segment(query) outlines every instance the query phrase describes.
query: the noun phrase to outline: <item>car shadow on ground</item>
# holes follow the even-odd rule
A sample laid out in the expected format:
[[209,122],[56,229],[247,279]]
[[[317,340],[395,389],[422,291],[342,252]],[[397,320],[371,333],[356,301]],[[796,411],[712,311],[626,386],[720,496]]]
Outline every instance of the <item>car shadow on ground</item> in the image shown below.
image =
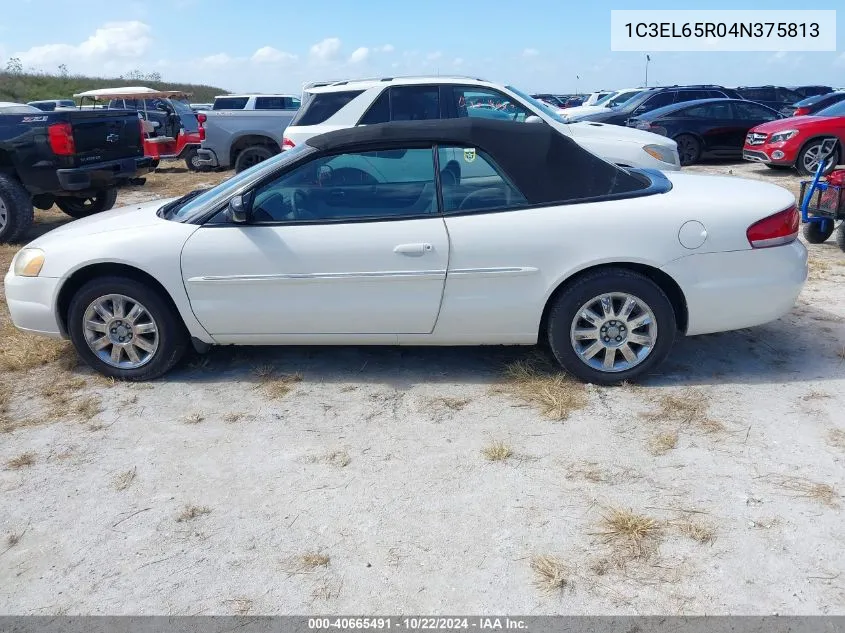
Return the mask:
[[[207,384],[233,381],[258,382],[269,369],[279,375],[300,373],[305,382],[322,383],[368,382],[404,389],[421,384],[454,383],[488,385],[502,379],[509,363],[536,358],[540,348],[501,346],[476,347],[314,346],[270,347],[227,347],[214,348],[206,355],[194,354],[175,370],[160,380]],[[690,386],[723,384],[763,384],[834,380],[845,375],[845,318],[807,304],[799,304],[787,317],[767,325],[730,332],[678,339],[665,363],[654,373],[639,382],[647,386]]]

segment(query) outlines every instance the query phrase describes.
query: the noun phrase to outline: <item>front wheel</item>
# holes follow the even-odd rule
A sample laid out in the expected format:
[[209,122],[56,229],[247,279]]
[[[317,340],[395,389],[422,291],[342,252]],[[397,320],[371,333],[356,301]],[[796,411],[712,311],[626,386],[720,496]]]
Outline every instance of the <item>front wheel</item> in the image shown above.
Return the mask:
[[110,188],[96,193],[93,197],[83,198],[75,198],[71,197],[57,198],[55,203],[66,214],[76,219],[82,218],[111,209],[115,204],[117,197],[117,188]]
[[612,268],[588,273],[571,284],[558,296],[549,313],[547,336],[554,356],[567,372],[586,382],[608,385],[636,379],[657,367],[669,353],[677,331],[674,309],[665,292],[649,278],[629,270]]
[[203,170],[203,166],[199,162],[198,150],[195,148],[190,148],[186,153],[184,158],[187,168],[191,171],[197,172]]
[[[817,139],[807,144],[799,153],[796,163],[796,168],[799,174],[806,176],[814,176],[819,164],[822,149],[822,145],[825,139]],[[839,147],[836,147],[826,160],[822,171],[822,175],[827,175],[834,169],[839,162],[840,157],[840,153]]]
[[188,335],[178,314],[159,293],[138,281],[122,277],[101,277],[88,282],[73,296],[68,313],[68,328],[71,339],[80,357],[91,367],[102,374],[123,380],[140,381],[157,378],[173,367],[183,356],[188,346]]

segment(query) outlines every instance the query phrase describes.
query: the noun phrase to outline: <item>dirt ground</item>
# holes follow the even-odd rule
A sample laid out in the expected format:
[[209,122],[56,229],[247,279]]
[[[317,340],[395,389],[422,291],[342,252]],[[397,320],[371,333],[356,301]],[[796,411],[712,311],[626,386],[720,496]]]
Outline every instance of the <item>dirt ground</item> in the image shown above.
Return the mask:
[[[845,257],[832,242],[811,247],[811,278],[791,315],[763,327],[678,341],[661,373],[636,386],[601,388],[572,382],[549,367],[533,349],[299,348],[220,349],[191,359],[164,379],[148,384],[115,383],[77,365],[69,345],[25,336],[11,327],[3,305],[0,329],[0,614],[309,614],[314,613],[845,614],[845,536],[841,492],[845,476]],[[191,174],[177,169],[153,175],[145,186],[122,192],[122,202],[180,193],[228,174]],[[749,164],[720,163],[689,170],[764,179],[796,190],[799,177]],[[35,235],[66,219],[52,211],[38,214]],[[0,251],[6,267],[16,247]]]

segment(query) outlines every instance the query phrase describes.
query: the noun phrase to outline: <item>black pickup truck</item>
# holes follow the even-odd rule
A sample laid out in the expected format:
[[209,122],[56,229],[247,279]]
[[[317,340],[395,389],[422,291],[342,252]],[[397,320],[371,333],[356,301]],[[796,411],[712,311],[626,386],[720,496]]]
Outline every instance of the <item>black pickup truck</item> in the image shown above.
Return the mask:
[[123,110],[69,110],[45,112],[29,106],[0,108],[0,242],[14,241],[25,233],[33,221],[33,207],[48,210],[54,203],[74,219],[110,209],[115,203],[118,185],[144,182],[142,175],[154,169],[155,161],[145,157],[140,122],[136,112]]

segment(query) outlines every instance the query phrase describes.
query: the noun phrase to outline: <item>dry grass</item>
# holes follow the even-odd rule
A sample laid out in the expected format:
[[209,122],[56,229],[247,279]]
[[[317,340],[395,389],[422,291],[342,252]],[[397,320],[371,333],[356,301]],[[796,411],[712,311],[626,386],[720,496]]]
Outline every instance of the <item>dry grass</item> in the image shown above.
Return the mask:
[[10,470],[18,470],[29,467],[35,464],[36,460],[36,455],[34,452],[28,451],[8,460],[6,463],[6,468]]
[[584,384],[559,371],[542,358],[533,358],[528,360],[511,363],[505,368],[506,380],[495,391],[510,395],[539,408],[544,416],[557,420],[566,420],[572,412],[588,406],[588,394]]
[[770,477],[771,481],[776,485],[788,491],[792,492],[795,496],[809,499],[834,507],[838,506],[839,493],[830,484],[815,482],[804,477],[775,475]]
[[837,428],[830,430],[827,435],[827,440],[830,445],[837,448],[841,449],[845,449],[845,430]]
[[283,374],[278,374],[273,366],[265,364],[257,366],[253,368],[253,373],[258,380],[262,389],[267,396],[272,399],[278,399],[283,397],[292,391],[294,384],[302,381],[303,377],[301,373]]
[[812,280],[821,280],[826,279],[832,268],[830,263],[824,260],[818,258],[812,255],[813,251],[809,251],[811,252],[808,262],[808,267],[809,273],[808,278]]
[[330,562],[330,558],[327,554],[316,552],[310,552],[299,557],[299,567],[303,570],[312,571],[320,567],[327,567]]
[[562,590],[568,583],[566,567],[562,561],[556,557],[545,555],[532,556],[530,566],[535,575],[535,585],[542,590],[546,592],[551,593]]
[[654,552],[657,541],[662,532],[661,527],[657,520],[648,516],[634,513],[632,510],[609,508],[602,515],[601,530],[595,533],[614,547],[616,554],[624,559],[642,559],[647,558]]
[[605,483],[611,480],[608,474],[599,464],[593,462],[582,462],[568,467],[566,477],[569,479],[580,479],[595,483]]
[[73,405],[71,409],[72,414],[84,420],[90,420],[97,415],[102,412],[102,398],[98,395],[88,395],[77,400]]
[[189,424],[193,425],[202,423],[206,419],[204,413],[200,412],[195,412],[183,416],[182,420],[185,424]]
[[200,506],[189,504],[187,504],[183,509],[176,519],[177,522],[187,522],[195,519],[201,516],[206,515],[211,513],[211,509],[206,506]]
[[115,476],[113,480],[113,487],[118,491],[123,491],[130,487],[134,481],[136,476],[136,468],[134,467],[131,469],[120,473]]
[[230,412],[225,414],[223,418],[224,422],[229,423],[236,423],[243,419],[246,414],[239,412]]
[[711,525],[686,519],[672,522],[671,525],[682,535],[701,544],[711,544],[715,541],[716,531],[715,527]]
[[23,534],[16,532],[12,532],[7,536],[6,541],[7,549],[10,549],[14,547],[19,544]]
[[652,454],[657,456],[664,455],[675,448],[676,448],[678,440],[678,433],[674,431],[657,434],[651,438],[650,445],[650,450]]
[[683,425],[696,428],[707,433],[716,433],[725,431],[725,424],[709,418],[709,396],[700,389],[687,388],[679,392],[673,392],[660,396],[657,400],[657,409],[645,416],[656,421]]
[[3,322],[0,328],[0,372],[20,372],[25,371],[58,361],[66,355],[76,355],[69,343],[64,341],[32,335],[15,328],[8,316],[4,309],[0,314]]
[[253,606],[253,602],[251,599],[243,597],[239,597],[224,601],[225,604],[229,605],[234,613],[241,616],[246,615],[250,612]]
[[320,455],[314,455],[308,456],[303,460],[309,463],[321,463],[341,468],[346,467],[351,462],[351,458],[346,450],[336,450]]
[[453,411],[459,411],[464,409],[471,401],[469,398],[459,398],[442,396],[431,398],[429,401],[432,406],[444,408]]
[[512,449],[502,441],[492,440],[489,444],[484,447],[481,452],[488,461],[495,462],[505,461],[514,454],[513,453]]

